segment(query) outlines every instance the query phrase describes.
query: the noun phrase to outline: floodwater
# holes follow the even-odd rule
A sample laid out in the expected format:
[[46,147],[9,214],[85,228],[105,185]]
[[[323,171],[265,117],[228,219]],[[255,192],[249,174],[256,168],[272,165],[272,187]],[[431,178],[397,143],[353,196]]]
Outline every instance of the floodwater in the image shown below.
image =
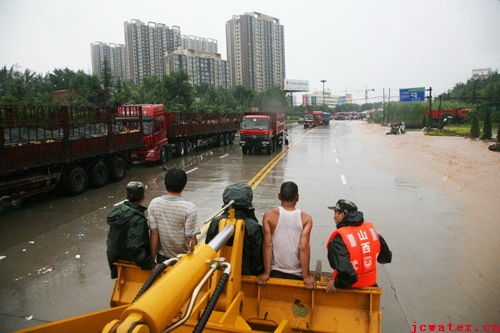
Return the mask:
[[[500,252],[500,233],[496,227],[500,214],[498,165],[500,154],[492,155],[484,143],[456,138],[428,138],[416,132],[398,136],[385,136],[386,128],[355,121],[335,121],[331,125],[308,130],[296,125],[289,130],[291,144],[287,153],[279,156],[257,153],[243,156],[237,145],[195,152],[187,157],[170,159],[164,167],[180,167],[188,172],[188,184],[182,196],[197,204],[200,223],[209,219],[222,205],[222,191],[231,183],[253,181],[255,214],[260,218],[265,211],[278,205],[277,193],[282,182],[291,180],[299,184],[299,207],[313,216],[311,269],[315,268],[317,259],[322,261],[323,270],[329,271],[325,243],[334,226],[332,212],[326,208],[341,198],[353,200],[388,242],[393,254],[393,263],[378,266],[378,281],[384,292],[382,297],[383,317],[382,328],[384,332],[413,332],[415,324],[469,325],[481,332],[485,324],[500,324],[500,265],[497,260]],[[164,193],[163,168],[158,165],[140,165],[133,167],[123,182],[111,184],[78,197],[48,196],[27,201],[18,210],[0,211],[0,332],[8,332],[107,308],[113,284],[110,278],[105,254],[106,216],[115,204],[124,199],[124,185],[131,180],[142,180],[147,186],[147,205],[151,199]],[[264,169],[262,176],[254,179]],[[268,164],[273,157],[275,164]]]

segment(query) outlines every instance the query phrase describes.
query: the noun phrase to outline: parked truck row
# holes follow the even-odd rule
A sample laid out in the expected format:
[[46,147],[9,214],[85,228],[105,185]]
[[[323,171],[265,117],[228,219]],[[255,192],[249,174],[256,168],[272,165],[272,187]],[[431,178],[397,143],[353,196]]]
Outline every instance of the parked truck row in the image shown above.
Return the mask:
[[194,148],[210,146],[222,146],[234,143],[236,135],[240,130],[240,143],[244,155],[251,150],[259,150],[271,153],[282,147],[284,141],[285,113],[267,112],[246,112],[242,118],[236,114],[199,113],[189,112],[167,112],[162,104],[123,105],[117,108],[105,108],[61,106],[0,106],[0,203],[10,202],[39,193],[45,193],[57,188],[71,195],[83,194],[89,187],[96,188],[104,186],[110,181],[120,181],[134,161],[165,163],[170,156],[185,156]]
[[71,195],[83,194],[89,187],[98,188],[104,186],[110,181],[118,181],[124,178],[126,171],[134,161],[155,162],[165,163],[169,156],[182,156],[188,154],[194,148],[213,145],[218,146],[232,144],[239,129],[240,119],[237,114],[193,113],[167,112],[162,104],[147,104],[143,105],[125,105],[118,108],[104,109],[89,107],[47,106],[0,106],[0,203],[10,202],[39,193],[60,189]]

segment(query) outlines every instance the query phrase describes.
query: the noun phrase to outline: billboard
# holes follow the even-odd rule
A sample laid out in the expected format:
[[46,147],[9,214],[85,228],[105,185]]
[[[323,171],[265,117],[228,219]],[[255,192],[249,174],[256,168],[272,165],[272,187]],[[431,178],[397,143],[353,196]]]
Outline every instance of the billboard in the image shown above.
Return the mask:
[[291,92],[295,91],[300,92],[304,92],[309,91],[309,81],[307,80],[303,80],[285,79],[284,82],[284,90],[287,91]]
[[400,102],[408,102],[425,101],[425,87],[419,87],[417,88],[408,88],[400,89]]

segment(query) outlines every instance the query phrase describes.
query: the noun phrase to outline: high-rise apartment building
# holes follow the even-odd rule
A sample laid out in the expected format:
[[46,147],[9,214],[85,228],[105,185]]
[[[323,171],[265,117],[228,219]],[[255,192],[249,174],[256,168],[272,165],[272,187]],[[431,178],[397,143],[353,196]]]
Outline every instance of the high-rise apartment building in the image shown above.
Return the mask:
[[241,85],[249,87],[255,91],[260,92],[276,86],[283,88],[285,76],[285,59],[284,36],[284,27],[279,23],[279,19],[256,12],[250,12],[242,15],[234,16],[231,20],[226,23],[226,32],[227,58],[231,67],[231,79],[233,85]]
[[116,44],[112,43],[108,44],[100,42],[91,43],[92,74],[102,78],[104,70],[104,64],[107,63],[113,81],[115,82],[119,80],[122,81],[126,79],[125,52],[125,46],[122,44]]
[[164,24],[151,22],[145,23],[138,20],[133,20],[124,23],[125,36],[126,58],[127,79],[137,84],[142,83],[144,77],[157,76],[161,78],[164,74],[163,57],[169,52],[171,52],[181,46],[181,35],[180,28],[176,26],[169,27]]
[[211,52],[207,52],[197,51],[180,48],[179,49],[168,54],[165,58],[165,73],[168,74],[175,71],[184,70],[188,75],[189,82],[194,85],[204,84],[203,83],[218,87],[228,88],[231,86],[230,77],[230,70],[228,62],[221,59],[221,55]]
[[217,53],[218,45],[215,39],[181,35],[180,28],[176,26],[169,27],[164,24],[152,22],[145,23],[138,20],[133,20],[124,23],[125,44],[107,44],[99,42],[91,44],[92,68],[93,74],[102,77],[105,62],[107,62],[112,74],[113,79],[128,80],[139,86],[145,77],[156,76],[160,78],[174,71],[183,69],[188,73],[189,81],[194,85],[205,83],[213,86],[227,88],[231,87],[230,68],[228,62],[221,59],[221,55]]
[[181,42],[182,48],[190,50],[198,51],[209,52],[217,54],[218,52],[218,44],[217,40],[209,38],[205,38],[189,35],[181,35]]

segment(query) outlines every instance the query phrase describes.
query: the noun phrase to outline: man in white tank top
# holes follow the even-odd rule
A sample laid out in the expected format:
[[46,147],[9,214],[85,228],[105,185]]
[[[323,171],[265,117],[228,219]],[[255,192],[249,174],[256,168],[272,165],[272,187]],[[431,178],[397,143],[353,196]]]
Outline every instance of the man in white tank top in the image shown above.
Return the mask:
[[262,221],[264,231],[263,246],[264,273],[259,275],[255,281],[259,284],[265,284],[267,280],[271,277],[294,279],[303,280],[307,289],[313,289],[316,285],[314,278],[310,273],[309,269],[310,263],[310,236],[313,224],[311,216],[295,207],[298,201],[298,186],[293,182],[285,182],[281,186],[278,196],[281,202],[281,206],[265,212]]

